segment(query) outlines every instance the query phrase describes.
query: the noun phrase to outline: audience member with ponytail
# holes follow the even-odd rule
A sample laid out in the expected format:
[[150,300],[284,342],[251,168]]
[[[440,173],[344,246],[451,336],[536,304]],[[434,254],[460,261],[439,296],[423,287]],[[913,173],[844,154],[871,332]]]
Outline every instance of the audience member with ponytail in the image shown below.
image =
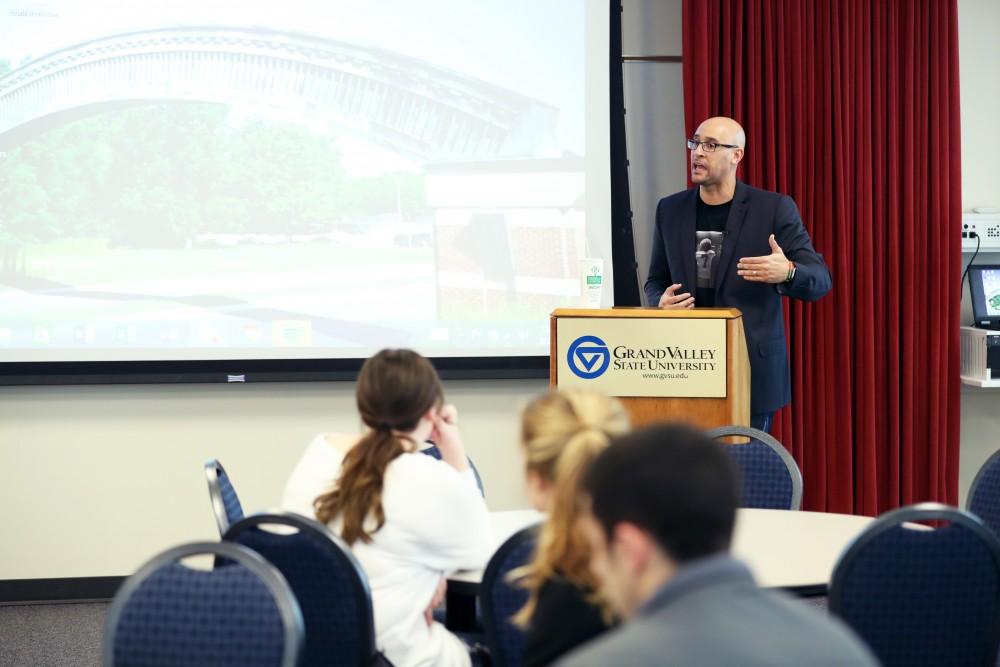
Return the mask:
[[[315,516],[344,538],[365,570],[372,590],[377,645],[396,667],[465,667],[471,664],[467,646],[432,618],[431,611],[444,597],[444,573],[457,569],[483,568],[492,548],[488,513],[469,464],[459,432],[455,407],[444,403],[442,385],[430,361],[410,350],[383,350],[366,361],[359,374],[356,393],[359,413],[368,430],[363,436],[320,435],[312,442],[286,485],[285,508]],[[443,456],[441,461],[417,452],[420,444],[432,438]]]
[[536,554],[528,565],[512,573],[513,578],[530,591],[528,603],[513,619],[527,632],[523,663],[524,667],[548,665],[570,650],[603,632],[612,622],[609,612],[597,597],[594,576],[590,573],[588,543],[578,526],[578,487],[583,471],[598,454],[607,447],[610,438],[629,431],[628,416],[620,402],[591,391],[569,389],[540,396],[530,403],[523,413],[521,438],[526,468],[526,482],[529,498],[534,506],[548,515],[541,529]]

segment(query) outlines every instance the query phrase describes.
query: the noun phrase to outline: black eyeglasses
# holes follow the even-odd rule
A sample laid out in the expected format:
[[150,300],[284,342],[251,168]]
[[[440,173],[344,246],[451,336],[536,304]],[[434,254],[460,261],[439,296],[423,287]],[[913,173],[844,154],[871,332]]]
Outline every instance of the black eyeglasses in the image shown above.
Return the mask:
[[708,141],[700,141],[693,139],[688,139],[686,143],[689,150],[696,150],[699,145],[701,145],[705,152],[714,152],[720,148],[740,148],[736,145],[731,145]]

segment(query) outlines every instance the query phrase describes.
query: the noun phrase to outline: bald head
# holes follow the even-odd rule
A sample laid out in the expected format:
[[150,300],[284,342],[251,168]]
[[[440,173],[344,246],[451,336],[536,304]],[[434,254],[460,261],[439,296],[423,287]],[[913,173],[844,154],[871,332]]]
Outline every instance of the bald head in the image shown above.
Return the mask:
[[743,128],[737,121],[728,117],[718,116],[707,119],[700,124],[695,134],[703,141],[710,138],[720,143],[734,145],[745,148],[746,138]]
[[735,189],[737,168],[744,154],[746,140],[744,131],[738,122],[730,118],[721,116],[707,119],[700,124],[694,134],[693,139],[698,142],[690,152],[691,178],[692,183],[699,185],[702,199],[708,203],[721,203],[732,198]]

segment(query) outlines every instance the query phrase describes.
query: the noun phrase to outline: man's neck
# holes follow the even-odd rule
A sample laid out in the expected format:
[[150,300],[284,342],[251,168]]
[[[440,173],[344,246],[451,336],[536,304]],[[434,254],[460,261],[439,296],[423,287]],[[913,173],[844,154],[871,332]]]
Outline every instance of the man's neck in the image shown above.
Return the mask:
[[677,565],[670,559],[662,556],[653,559],[636,579],[633,594],[631,608],[628,615],[632,616],[659,590],[674,576],[677,570]]
[[701,199],[705,204],[712,205],[718,205],[726,203],[732,200],[735,194],[736,182],[735,178],[719,183],[699,186],[699,194]]
[[747,566],[735,560],[726,550],[712,554],[703,556],[680,565],[674,564],[674,569],[666,576],[659,572],[660,585],[650,592],[648,581],[636,589],[645,595],[638,607],[632,608],[630,616],[651,612],[668,604],[673,600],[690,591],[720,582],[743,580],[753,585],[753,578]]

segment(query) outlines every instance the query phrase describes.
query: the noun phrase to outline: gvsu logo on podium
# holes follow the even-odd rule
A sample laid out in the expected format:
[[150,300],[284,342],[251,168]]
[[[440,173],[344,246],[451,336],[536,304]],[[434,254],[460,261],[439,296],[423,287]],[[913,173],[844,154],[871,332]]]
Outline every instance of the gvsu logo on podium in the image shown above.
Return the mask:
[[576,376],[582,379],[593,379],[602,375],[609,367],[611,355],[605,342],[596,336],[586,335],[577,338],[569,347],[567,354],[567,362],[570,369]]

